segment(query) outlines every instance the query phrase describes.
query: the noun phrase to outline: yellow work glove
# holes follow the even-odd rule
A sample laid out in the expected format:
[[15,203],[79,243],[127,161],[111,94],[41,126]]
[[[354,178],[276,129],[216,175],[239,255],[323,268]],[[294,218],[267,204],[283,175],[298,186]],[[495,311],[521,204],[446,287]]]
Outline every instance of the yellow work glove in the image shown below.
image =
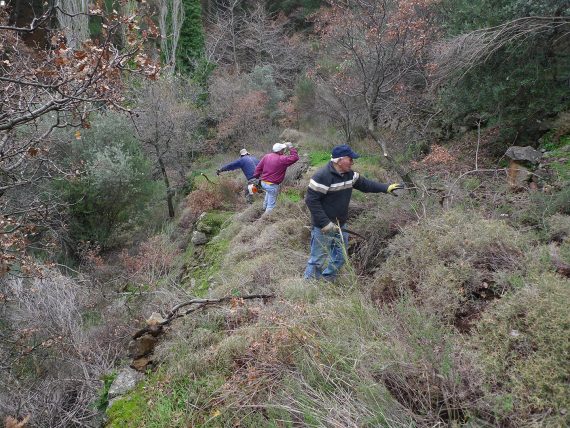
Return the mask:
[[405,188],[403,184],[399,183],[393,183],[388,186],[387,193],[391,194],[395,196],[397,195],[392,192],[395,190],[403,189]]

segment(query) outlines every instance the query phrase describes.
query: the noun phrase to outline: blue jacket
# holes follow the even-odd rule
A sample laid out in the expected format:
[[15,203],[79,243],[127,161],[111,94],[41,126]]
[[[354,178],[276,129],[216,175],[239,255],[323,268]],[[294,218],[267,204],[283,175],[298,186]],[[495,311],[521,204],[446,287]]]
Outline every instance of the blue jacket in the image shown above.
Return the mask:
[[220,171],[228,171],[235,170],[241,168],[241,169],[247,180],[252,179],[256,167],[259,162],[258,159],[251,155],[242,156],[236,160],[225,165],[220,168]]

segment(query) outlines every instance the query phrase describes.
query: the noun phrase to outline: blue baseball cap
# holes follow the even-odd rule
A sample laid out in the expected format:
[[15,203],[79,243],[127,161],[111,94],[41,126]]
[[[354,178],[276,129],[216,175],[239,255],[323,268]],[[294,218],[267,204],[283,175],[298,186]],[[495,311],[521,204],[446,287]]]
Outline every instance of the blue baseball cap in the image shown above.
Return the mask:
[[334,147],[332,150],[332,157],[333,159],[347,156],[352,158],[353,159],[359,158],[361,156],[359,155],[353,151],[349,145],[343,144],[344,145],[339,145]]

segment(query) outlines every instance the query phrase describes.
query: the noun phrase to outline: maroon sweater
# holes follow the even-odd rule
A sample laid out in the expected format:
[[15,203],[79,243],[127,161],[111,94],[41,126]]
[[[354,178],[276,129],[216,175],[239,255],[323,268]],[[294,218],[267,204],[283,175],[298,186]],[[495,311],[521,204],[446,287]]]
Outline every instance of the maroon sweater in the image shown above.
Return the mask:
[[298,154],[296,148],[291,148],[289,155],[274,153],[270,153],[264,156],[256,167],[254,174],[254,178],[259,178],[264,181],[276,184],[280,184],[284,179],[287,168],[299,160]]

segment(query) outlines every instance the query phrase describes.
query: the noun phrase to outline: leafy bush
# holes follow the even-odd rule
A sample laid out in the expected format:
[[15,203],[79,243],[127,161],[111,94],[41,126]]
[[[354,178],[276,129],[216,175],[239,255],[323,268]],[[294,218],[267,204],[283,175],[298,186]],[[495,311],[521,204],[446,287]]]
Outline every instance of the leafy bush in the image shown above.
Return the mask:
[[117,232],[122,229],[133,229],[138,226],[137,222],[144,218],[147,205],[156,196],[160,185],[151,180],[150,165],[143,156],[129,127],[122,117],[115,116],[106,116],[95,122],[90,130],[85,131],[80,141],[73,141],[72,152],[68,159],[69,164],[77,165],[77,175],[57,182],[55,186],[69,205],[69,234],[73,242],[86,241],[94,241],[105,247],[112,246],[117,240]]
[[[565,82],[568,78],[570,56],[565,42],[561,42],[557,31],[553,30],[517,39],[503,47],[468,71],[458,84],[454,83],[448,86],[441,94],[441,107],[449,122],[454,123],[472,113],[491,113],[492,121],[506,125],[517,132],[518,139],[531,143],[544,132],[535,124],[570,107]],[[475,2],[467,0],[444,0],[440,5],[444,18],[445,28],[449,35],[457,35],[479,29],[492,27],[524,17],[533,16],[555,16],[568,11],[557,1],[535,1]]]

